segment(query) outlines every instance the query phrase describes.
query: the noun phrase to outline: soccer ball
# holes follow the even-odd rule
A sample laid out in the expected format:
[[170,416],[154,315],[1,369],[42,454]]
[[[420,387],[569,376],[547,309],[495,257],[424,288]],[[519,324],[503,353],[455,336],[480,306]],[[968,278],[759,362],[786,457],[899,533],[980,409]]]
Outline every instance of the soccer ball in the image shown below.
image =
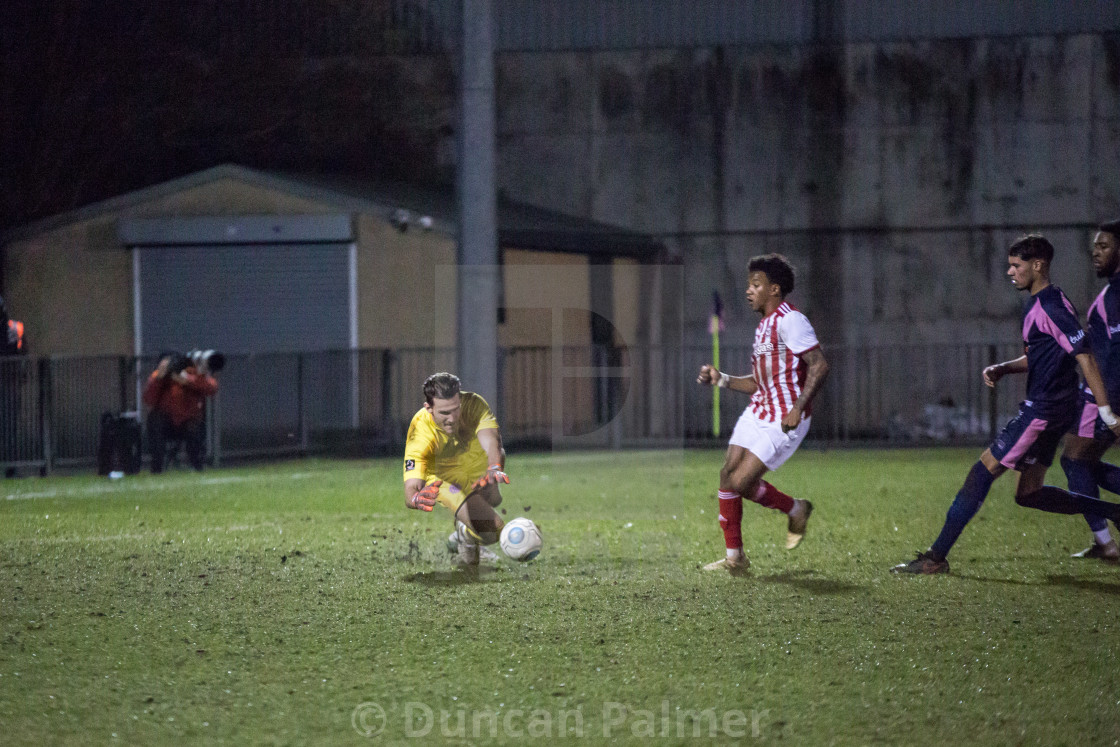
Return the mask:
[[532,521],[523,517],[514,519],[504,526],[500,535],[500,547],[507,556],[517,561],[527,561],[533,559],[539,554],[542,543],[540,531]]

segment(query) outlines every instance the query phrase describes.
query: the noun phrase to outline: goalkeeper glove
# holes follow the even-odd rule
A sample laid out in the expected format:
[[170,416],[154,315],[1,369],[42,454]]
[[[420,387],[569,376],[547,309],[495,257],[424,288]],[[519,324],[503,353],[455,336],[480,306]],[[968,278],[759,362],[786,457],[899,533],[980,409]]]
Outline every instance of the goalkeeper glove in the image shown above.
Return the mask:
[[491,465],[486,473],[471,486],[471,493],[490,484],[502,483],[507,484],[511,483],[508,476],[502,469],[501,465]]
[[437,480],[414,494],[408,504],[410,508],[431,512],[436,504],[440,486],[442,485],[442,480]]

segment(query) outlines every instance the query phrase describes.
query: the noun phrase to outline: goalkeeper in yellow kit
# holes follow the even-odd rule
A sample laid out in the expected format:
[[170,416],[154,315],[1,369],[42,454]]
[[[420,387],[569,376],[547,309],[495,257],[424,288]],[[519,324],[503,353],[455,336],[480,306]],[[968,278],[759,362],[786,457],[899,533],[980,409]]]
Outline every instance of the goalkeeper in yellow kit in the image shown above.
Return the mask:
[[408,430],[404,458],[404,486],[406,507],[431,512],[437,502],[451,511],[456,523],[451,543],[456,547],[458,564],[470,566],[478,565],[481,551],[490,559],[497,556],[479,546],[497,542],[504,523],[495,509],[502,499],[498,485],[510,481],[504,470],[505,456],[497,421],[485,400],[478,394],[462,391],[459,377],[449,373],[436,373],[426,379],[423,386],[425,404],[413,417]]

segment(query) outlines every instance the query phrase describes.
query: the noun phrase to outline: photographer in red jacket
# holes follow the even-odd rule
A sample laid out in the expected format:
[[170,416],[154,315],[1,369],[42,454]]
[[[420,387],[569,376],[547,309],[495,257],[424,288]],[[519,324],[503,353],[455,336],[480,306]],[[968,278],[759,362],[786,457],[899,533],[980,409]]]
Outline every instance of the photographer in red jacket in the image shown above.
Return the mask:
[[163,471],[168,443],[180,441],[184,443],[190,463],[195,470],[202,471],[205,439],[205,400],[217,392],[219,383],[210,373],[220,371],[224,364],[224,356],[213,351],[193,351],[185,356],[175,354],[165,355],[149,378],[143,393],[143,401],[150,409],[147,419],[147,427],[152,473],[157,474]]
[[[20,461],[22,446],[26,447],[28,442],[21,420],[23,405],[23,387],[29,377],[28,350],[25,339],[23,322],[10,319],[3,298],[0,296],[0,463]],[[5,477],[16,477],[16,466],[6,466],[4,470]]]

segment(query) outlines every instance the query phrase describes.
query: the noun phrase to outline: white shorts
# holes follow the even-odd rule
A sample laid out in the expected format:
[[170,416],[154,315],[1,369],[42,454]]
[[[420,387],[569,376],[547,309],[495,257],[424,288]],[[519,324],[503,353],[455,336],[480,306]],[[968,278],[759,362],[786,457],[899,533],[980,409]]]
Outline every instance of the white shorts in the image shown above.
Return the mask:
[[770,471],[776,470],[796,451],[807,434],[810,426],[811,417],[804,418],[796,429],[788,433],[783,432],[781,422],[769,422],[760,420],[748,407],[739,418],[730,439],[730,444],[744,448],[759,458]]

